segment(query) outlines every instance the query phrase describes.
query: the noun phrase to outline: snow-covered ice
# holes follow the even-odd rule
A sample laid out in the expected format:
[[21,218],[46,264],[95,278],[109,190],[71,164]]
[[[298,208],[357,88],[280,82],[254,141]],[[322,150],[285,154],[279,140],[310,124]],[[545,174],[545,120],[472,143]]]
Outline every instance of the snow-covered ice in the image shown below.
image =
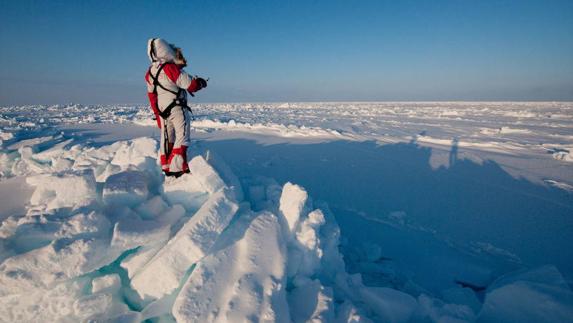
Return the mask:
[[157,164],[158,132],[147,106],[91,106],[73,105],[0,107],[0,321],[37,322],[66,322],[89,321],[138,322],[145,320],[193,322],[275,321],[288,322],[568,322],[573,316],[573,255],[568,251],[573,241],[573,176],[573,104],[568,102],[446,102],[316,103],[201,104],[192,106],[198,117],[191,124],[193,142],[189,151],[191,175],[164,179]]
[[194,215],[190,218],[170,241],[142,268],[136,273],[132,280],[132,286],[142,298],[160,298],[170,293],[178,287],[187,270],[205,256],[220,234],[226,227],[238,209],[238,205],[232,200],[230,192],[226,189],[221,189],[210,197]]
[[285,322],[289,322],[289,315],[286,297],[286,249],[278,219],[273,213],[262,213],[255,218],[249,226],[242,239],[225,249],[219,251],[200,262],[183,287],[175,302],[173,309],[173,315],[179,322],[235,322],[253,320]]
[[127,172],[122,172],[111,175],[106,179],[103,189],[102,197],[106,204],[114,205],[112,204],[128,205],[135,205],[144,201],[149,197],[149,181],[148,177],[144,172],[136,171],[125,171]]

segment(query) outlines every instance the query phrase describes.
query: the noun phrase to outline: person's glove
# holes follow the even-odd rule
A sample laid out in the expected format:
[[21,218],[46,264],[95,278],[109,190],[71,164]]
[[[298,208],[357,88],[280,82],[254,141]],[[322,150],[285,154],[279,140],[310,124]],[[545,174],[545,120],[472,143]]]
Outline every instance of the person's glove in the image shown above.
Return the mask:
[[197,77],[196,79],[197,83],[198,81],[199,89],[206,88],[207,86],[207,80],[204,79],[200,77]]
[[193,93],[198,91],[206,87],[207,87],[207,80],[204,79],[200,77],[194,76],[189,87],[187,89],[191,96],[195,96],[194,95]]

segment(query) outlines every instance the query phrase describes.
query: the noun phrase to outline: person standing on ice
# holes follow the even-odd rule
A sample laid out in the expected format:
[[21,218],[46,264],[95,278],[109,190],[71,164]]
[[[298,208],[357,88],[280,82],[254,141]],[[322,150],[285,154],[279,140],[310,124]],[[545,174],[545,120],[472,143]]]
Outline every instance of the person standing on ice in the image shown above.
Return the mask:
[[160,38],[153,38],[148,41],[147,51],[151,64],[145,76],[149,100],[157,121],[157,124],[161,131],[160,154],[160,161],[163,172],[168,176],[178,177],[189,172],[187,161],[186,152],[190,142],[189,131],[190,125],[189,108],[187,104],[187,91],[194,97],[193,93],[207,87],[207,81],[199,77],[192,77],[183,70],[187,63],[180,49]]

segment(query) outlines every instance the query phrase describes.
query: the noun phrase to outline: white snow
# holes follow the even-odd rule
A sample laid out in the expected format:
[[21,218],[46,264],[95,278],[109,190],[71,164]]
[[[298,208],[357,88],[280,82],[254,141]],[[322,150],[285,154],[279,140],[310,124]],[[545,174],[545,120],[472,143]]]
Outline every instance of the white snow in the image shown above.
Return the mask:
[[88,213],[79,213],[70,217],[62,223],[55,235],[56,238],[72,238],[81,235],[87,236],[88,235],[96,235],[100,232],[106,232],[110,227],[110,222],[101,212],[92,211]]
[[307,137],[330,139],[351,139],[352,137],[348,134],[342,134],[335,130],[329,129],[325,129],[318,127],[311,127],[292,125],[286,125],[271,123],[265,124],[257,123],[253,124],[247,123],[238,123],[234,120],[224,122],[217,120],[198,120],[191,123],[192,128],[205,131],[220,130],[245,132],[266,135],[293,138],[309,138]]
[[105,247],[100,240],[90,239],[80,239],[70,242],[63,240],[57,240],[44,247],[32,250],[26,253],[8,258],[0,265],[0,295],[17,294],[36,289],[46,289],[51,287],[56,283],[71,279],[94,270],[106,264],[102,259],[106,257]]
[[168,294],[178,287],[187,270],[194,264],[205,256],[214,243],[220,233],[224,230],[231,220],[238,208],[237,204],[232,199],[231,194],[228,189],[221,189],[210,197],[197,212],[193,215],[170,241],[167,245],[160,250],[132,279],[132,286],[143,299],[152,298],[159,298]]
[[283,215],[287,221],[289,230],[292,232],[295,230],[304,207],[307,200],[307,193],[300,187],[291,183],[286,183],[283,188],[280,201],[280,210]]
[[[136,216],[122,216],[115,224],[113,228],[113,235],[111,241],[111,246],[126,250],[154,243],[166,242],[170,236],[170,223],[162,224],[155,221],[147,220],[141,220]],[[179,213],[179,217],[183,214]]]
[[48,210],[56,209],[66,207],[79,207],[88,205],[96,199],[96,183],[92,172],[88,171],[77,172],[49,175],[44,174],[27,177],[27,183],[36,188],[30,200],[31,205],[44,207]]
[[206,258],[199,263],[182,289],[174,304],[173,314],[177,321],[184,322],[236,322],[254,320],[282,322],[289,322],[289,316],[288,307],[286,299],[286,278],[285,274],[286,256],[285,244],[277,216],[270,213],[262,213],[255,218],[249,226],[243,237],[232,245]]
[[172,204],[180,203],[188,209],[192,209],[197,208],[206,196],[222,189],[225,185],[222,180],[212,167],[208,164],[203,157],[198,156],[189,161],[189,169],[193,176],[183,176],[179,178],[170,178],[166,180],[166,185],[163,186],[164,197]]
[[121,286],[121,282],[120,277],[116,274],[104,275],[106,276],[97,277],[92,280],[92,293],[96,293],[104,291],[109,291],[113,293],[118,292]]
[[567,151],[560,151],[553,153],[553,157],[557,160],[568,162],[573,162],[573,156],[570,152],[569,150]]
[[479,316],[479,321],[488,322],[498,321],[517,322],[565,322],[573,318],[573,293],[557,269],[552,266],[546,266],[522,273],[512,274],[501,278],[489,289]]
[[149,107],[76,105],[0,107],[0,320],[24,322],[120,322],[161,321],[394,322],[566,322],[573,316],[573,256],[566,252],[572,241],[573,170],[570,163],[573,144],[573,103],[565,102],[420,102],[203,104],[192,108],[201,115],[191,124],[190,173],[176,179],[163,177],[157,162],[158,133]]
[[146,173],[139,171],[126,171],[111,175],[106,179],[102,196],[105,203],[112,205],[136,205],[146,200],[149,195],[149,182],[148,175]]
[[334,300],[332,288],[322,286],[318,280],[311,281],[308,281],[292,290],[288,295],[291,319],[295,322],[329,322],[333,321],[335,317],[334,308]]
[[398,291],[394,289],[381,287],[368,287],[360,289],[360,294],[364,302],[369,305],[384,322],[408,322],[413,316],[418,304],[415,298],[403,292]]

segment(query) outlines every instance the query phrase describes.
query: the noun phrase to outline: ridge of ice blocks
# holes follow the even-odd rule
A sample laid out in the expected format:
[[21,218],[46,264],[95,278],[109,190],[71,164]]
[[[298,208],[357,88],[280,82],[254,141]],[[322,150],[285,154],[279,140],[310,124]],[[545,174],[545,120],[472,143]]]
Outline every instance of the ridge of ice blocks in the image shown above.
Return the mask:
[[[151,138],[141,138],[125,141],[120,141],[110,145],[97,148],[74,144],[74,139],[66,139],[61,135],[20,141],[17,148],[11,146],[0,154],[0,177],[25,176],[31,176],[41,174],[51,174],[66,171],[77,171],[88,170],[92,171],[97,182],[105,182],[108,176],[126,170],[149,170],[155,166],[157,142]],[[40,149],[38,147],[48,146],[48,148]],[[35,139],[42,139],[41,142]]]
[[[157,142],[150,138],[140,138],[97,147],[91,147],[57,132],[42,133],[40,137],[20,140],[21,131],[10,128],[14,135],[3,135],[0,156],[0,181],[20,181],[31,188],[30,196],[22,210],[3,218],[0,228],[0,321],[23,322],[51,322],[110,321],[115,322],[174,321],[375,322],[498,322],[568,321],[572,317],[573,297],[569,281],[552,265],[499,277],[487,268],[480,267],[456,284],[457,276],[442,290],[429,291],[418,285],[415,276],[403,270],[388,251],[389,246],[360,237],[353,241],[352,234],[341,240],[341,229],[325,202],[312,200],[312,191],[294,183],[278,184],[274,179],[246,172],[239,179],[222,160],[211,153],[192,158],[189,164],[191,173],[176,179],[162,177],[157,160]],[[524,136],[524,132],[506,131],[495,136]],[[404,222],[402,211],[392,212],[395,222]],[[356,229],[343,215],[345,230]],[[37,120],[22,129],[42,124]],[[287,110],[296,107],[288,104],[279,109]],[[337,205],[337,211],[350,205]],[[80,112],[82,107],[67,107]],[[544,159],[556,162],[549,154]],[[351,251],[342,256],[344,248]]]
[[0,265],[0,296],[24,292],[36,289],[48,289],[56,284],[92,271],[102,266],[101,259],[106,257],[106,247],[103,241],[96,239],[81,239],[70,241],[64,239],[52,241],[49,245],[23,254],[14,256],[7,259]]
[[226,248],[208,256],[199,263],[183,287],[175,301],[173,308],[173,314],[178,322],[238,322],[256,320],[260,321],[289,322],[288,304],[286,300],[286,278],[285,273],[286,251],[278,218],[271,213],[265,212],[255,217],[250,224],[242,238]]
[[291,232],[293,231],[298,223],[301,211],[302,212],[308,197],[307,192],[299,186],[293,184],[289,182],[285,184],[283,188],[283,192],[280,199],[280,210],[284,216],[288,224],[288,227]]
[[225,188],[213,194],[203,205],[184,225],[170,241],[132,278],[132,286],[144,300],[148,298],[155,299],[167,295],[178,287],[187,270],[194,264],[204,257],[215,242],[217,238],[227,226],[238,209],[237,203],[233,201],[231,191]]
[[172,204],[180,204],[189,209],[197,208],[204,200],[208,194],[212,194],[220,190],[226,186],[222,179],[213,168],[202,156],[196,156],[189,163],[189,169],[192,176],[182,176],[178,178],[170,178],[166,180],[166,184],[163,188],[164,194],[167,200]]
[[49,210],[57,209],[67,207],[77,207],[86,206],[97,198],[96,189],[96,182],[92,171],[81,171],[79,172],[70,172],[58,174],[45,174],[27,177],[26,180],[28,184],[36,188],[30,200],[30,204],[34,206],[42,206]]
[[122,303],[119,295],[111,289],[105,289],[86,294],[86,289],[89,283],[89,278],[81,278],[74,281],[62,283],[47,291],[30,289],[25,295],[12,295],[0,297],[0,316],[3,321],[10,322],[60,322],[101,321],[126,322],[138,322],[142,319],[140,313],[131,311],[126,304]]

